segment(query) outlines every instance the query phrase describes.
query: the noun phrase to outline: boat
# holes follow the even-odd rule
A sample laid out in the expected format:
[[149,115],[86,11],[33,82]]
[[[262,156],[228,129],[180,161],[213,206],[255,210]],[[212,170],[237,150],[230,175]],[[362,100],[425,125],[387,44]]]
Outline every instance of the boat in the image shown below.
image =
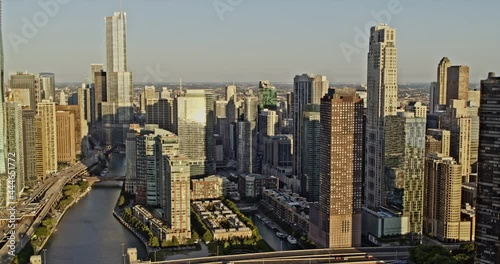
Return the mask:
[[280,232],[276,232],[276,236],[283,239],[288,237],[287,236],[287,235]]
[[271,221],[267,221],[269,222],[266,222],[266,224],[269,228],[273,229],[277,229],[278,228],[276,224]]
[[260,220],[262,217],[260,214],[256,214],[256,217]]
[[262,220],[262,222],[266,222],[269,220],[267,218],[263,217],[259,220]]
[[287,237],[288,242],[293,245],[297,244],[297,240],[293,237],[290,235]]

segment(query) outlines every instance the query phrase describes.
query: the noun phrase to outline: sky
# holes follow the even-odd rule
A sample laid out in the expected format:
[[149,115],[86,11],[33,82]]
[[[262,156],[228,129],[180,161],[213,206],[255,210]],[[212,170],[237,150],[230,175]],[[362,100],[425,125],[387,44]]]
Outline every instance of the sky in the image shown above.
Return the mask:
[[[487,77],[487,72],[500,71],[500,17],[498,13],[500,1],[496,0],[241,0],[123,0],[123,10],[127,13],[128,27],[128,65],[134,76],[134,82],[175,82],[182,78],[183,82],[257,82],[262,79],[277,82],[291,82],[296,74],[311,73],[326,75],[331,82],[366,82],[367,38],[366,29],[381,22],[386,22],[397,30],[399,83],[418,82],[428,83],[435,81],[437,64],[443,56],[449,57],[453,65],[468,65],[470,69],[470,81],[476,83]],[[104,18],[120,10],[120,0],[3,0],[3,34],[6,73],[24,71],[33,72],[55,72],[57,82],[82,82],[88,79],[91,63],[105,63],[105,29]]]

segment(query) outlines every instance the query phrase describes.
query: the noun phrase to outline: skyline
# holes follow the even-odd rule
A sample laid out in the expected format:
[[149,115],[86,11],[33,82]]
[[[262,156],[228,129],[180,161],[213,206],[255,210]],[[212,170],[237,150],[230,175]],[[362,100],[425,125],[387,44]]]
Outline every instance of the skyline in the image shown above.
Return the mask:
[[[489,72],[500,66],[500,54],[495,53],[494,44],[500,42],[500,36],[488,33],[493,30],[494,6],[500,6],[496,1],[481,2],[490,8],[482,10],[472,2],[430,1],[419,3],[403,0],[378,1],[363,4],[344,1],[317,1],[312,4],[304,1],[236,1],[218,0],[202,2],[186,1],[149,1],[143,2],[124,1],[123,9],[128,15],[128,51],[130,71],[134,72],[134,84],[145,81],[176,82],[181,78],[186,82],[254,82],[265,79],[275,82],[290,82],[295,75],[304,72],[326,75],[332,82],[366,82],[367,44],[356,45],[359,35],[359,29],[377,24],[376,14],[390,14],[390,21],[384,21],[398,30],[398,69],[401,83],[410,82],[430,83],[436,79],[436,65],[443,56],[449,57],[456,65],[468,65],[471,70],[471,83],[478,83]],[[55,72],[57,82],[81,82],[88,78],[90,63],[105,63],[105,30],[104,17],[120,9],[119,1],[98,2],[94,0],[79,2],[67,0],[46,0],[57,5],[50,12],[28,1],[5,1],[4,6],[4,32],[6,63],[6,74],[18,71],[39,72]],[[27,21],[33,21],[33,16],[41,13],[45,13],[48,23],[35,25],[37,33],[27,36],[21,31]],[[354,48],[350,57],[342,49]],[[433,41],[425,41],[422,36],[429,36]],[[470,32],[465,40],[462,32]],[[159,15],[164,23],[157,23]],[[19,42],[13,45],[13,39],[17,38]],[[323,37],[324,41],[313,41]],[[33,61],[34,56],[41,59]]]

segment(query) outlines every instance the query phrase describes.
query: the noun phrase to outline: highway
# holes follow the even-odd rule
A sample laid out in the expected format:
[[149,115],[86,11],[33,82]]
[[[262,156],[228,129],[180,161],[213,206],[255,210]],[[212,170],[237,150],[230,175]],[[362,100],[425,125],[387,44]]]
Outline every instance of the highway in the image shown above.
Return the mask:
[[[35,230],[59,200],[62,194],[62,190],[67,183],[76,176],[80,175],[86,171],[87,167],[80,163],[78,163],[70,167],[69,167],[58,173],[56,177],[50,178],[45,181],[42,186],[36,189],[42,188],[41,190],[45,189],[41,205],[34,214],[33,218],[29,217],[23,218],[22,222],[16,224],[15,230],[16,244],[16,254],[25,246],[33,234]],[[8,244],[6,243],[0,250],[0,263],[10,263],[12,257],[8,253]],[[22,211],[26,209],[27,205],[24,203],[16,207],[16,210]],[[35,190],[29,199],[31,199],[40,193]]]
[[406,260],[409,256],[409,251],[410,247],[366,247],[362,248],[328,249],[297,250],[274,252],[234,255],[208,257],[166,261],[152,262],[159,264],[173,264],[196,263],[200,264],[219,263],[283,263],[291,263],[295,264],[306,263],[343,263],[347,262],[356,263],[396,263],[401,260]]

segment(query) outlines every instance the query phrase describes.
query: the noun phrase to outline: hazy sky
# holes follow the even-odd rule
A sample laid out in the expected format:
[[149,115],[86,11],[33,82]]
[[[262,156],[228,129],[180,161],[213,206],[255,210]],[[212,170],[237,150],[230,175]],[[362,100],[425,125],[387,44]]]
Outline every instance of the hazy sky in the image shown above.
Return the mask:
[[[290,82],[295,74],[306,72],[326,75],[332,82],[366,82],[366,46],[365,27],[384,21],[397,29],[399,82],[430,82],[435,79],[437,63],[445,55],[455,64],[469,65],[471,69],[471,83],[486,78],[488,71],[500,71],[500,14],[500,1],[496,0],[259,0],[125,0],[123,5],[128,17],[128,60],[135,82],[148,81],[174,82],[181,78],[185,81],[215,81],[219,82],[268,80],[278,82]],[[84,81],[89,74],[90,63],[105,63],[105,17],[120,9],[119,0],[3,0],[3,36],[6,59],[6,71],[55,72],[57,81]],[[58,3],[54,12],[47,11],[39,4],[46,2]],[[32,22],[35,32],[27,30]]]

